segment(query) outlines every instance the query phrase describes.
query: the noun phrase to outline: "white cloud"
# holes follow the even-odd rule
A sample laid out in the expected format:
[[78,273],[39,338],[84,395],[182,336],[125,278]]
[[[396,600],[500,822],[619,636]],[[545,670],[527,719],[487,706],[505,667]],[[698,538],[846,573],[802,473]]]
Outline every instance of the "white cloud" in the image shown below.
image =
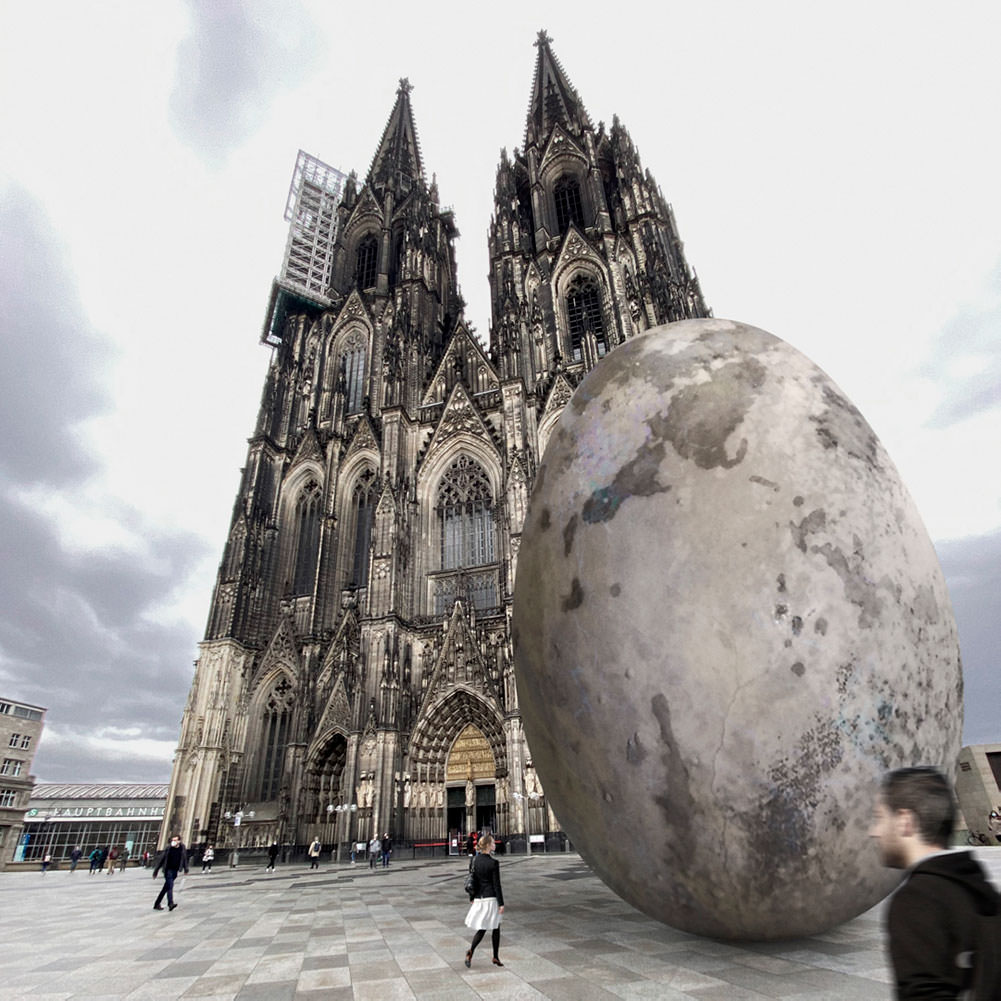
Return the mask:
[[[895,460],[934,538],[955,540],[989,534],[1001,525],[997,387],[1000,383],[1001,139],[994,127],[1001,72],[995,51],[1001,8],[985,1],[948,8],[923,2],[837,5],[717,2],[658,8],[621,44],[602,4],[508,4],[503,15],[447,0],[420,8],[393,2],[386,9],[395,29],[381,37],[373,60],[371,9],[313,3],[57,3],[5,5],[0,30],[0,110],[0,191],[22,221],[44,213],[52,224],[24,237],[37,273],[6,290],[4,344],[25,392],[7,423],[20,425],[22,452],[0,456],[19,472],[7,486],[48,520],[48,533],[14,504],[20,536],[3,542],[12,561],[35,546],[39,591],[72,574],[73,622],[91,621],[91,635],[74,637],[82,661],[119,679],[126,690],[170,669],[171,704],[120,703],[113,724],[127,729],[128,716],[175,731],[225,535],[268,358],[258,339],[270,284],[285,245],[282,209],[298,148],[364,176],[393,103],[398,77],[409,76],[425,164],[457,215],[459,275],[471,319],[485,338],[489,319],[486,241],[499,148],[521,145],[538,29],[545,26],[594,120],[620,115],[676,212],[686,249],[716,314],[760,325],[798,347],[832,376],[868,418]],[[77,673],[72,644],[42,608],[25,603],[20,578],[1,581],[18,616],[0,625],[3,670],[71,704],[94,679]],[[56,706],[50,713],[54,769],[109,761],[99,746],[147,748],[128,761],[169,763],[169,739],[68,731]],[[27,471],[46,467],[64,476],[61,488],[42,487]],[[38,661],[25,639],[55,635]],[[958,545],[951,572],[960,581],[969,551]],[[969,670],[986,670],[987,659],[963,650]]]

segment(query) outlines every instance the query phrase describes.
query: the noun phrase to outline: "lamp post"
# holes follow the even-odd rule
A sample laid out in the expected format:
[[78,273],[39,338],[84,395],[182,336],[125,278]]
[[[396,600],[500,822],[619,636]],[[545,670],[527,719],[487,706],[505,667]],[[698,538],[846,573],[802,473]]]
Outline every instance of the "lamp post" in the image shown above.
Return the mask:
[[[328,805],[326,808],[328,815],[335,812],[339,815],[347,814],[348,820],[348,832],[349,849],[352,853],[353,859],[353,842],[352,837],[353,821],[359,806],[355,803],[348,804]],[[339,850],[340,840],[339,833],[336,829],[339,825],[339,820],[335,825],[335,834],[337,850],[337,858],[339,861]]]
[[251,820],[254,818],[254,811],[244,812],[242,809],[235,812],[226,811],[223,817],[233,825],[234,832],[233,836],[234,840],[234,846],[231,852],[229,862],[230,868],[235,868],[239,862],[239,852],[241,837],[241,826],[244,818]]

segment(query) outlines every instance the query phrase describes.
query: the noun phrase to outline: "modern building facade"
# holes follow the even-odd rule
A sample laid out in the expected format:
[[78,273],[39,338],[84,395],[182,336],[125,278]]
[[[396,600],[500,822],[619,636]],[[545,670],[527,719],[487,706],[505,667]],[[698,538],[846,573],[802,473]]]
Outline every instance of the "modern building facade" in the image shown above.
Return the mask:
[[45,854],[51,854],[56,863],[69,858],[71,850],[78,845],[87,856],[95,848],[116,848],[127,853],[129,859],[138,860],[144,851],[154,853],[163,821],[167,790],[167,784],[95,783],[73,784],[38,783],[33,790],[27,810],[22,812],[23,830],[14,855],[14,862],[39,862]]
[[1001,744],[982,744],[963,747],[960,753],[956,775],[956,794],[966,830],[976,843],[995,845],[1001,842]]
[[539,461],[555,422],[582,376],[616,345],[656,324],[708,314],[698,282],[687,264],[673,214],[620,122],[595,126],[542,31],[539,39],[523,146],[500,158],[489,238],[492,317],[487,350],[465,323],[454,254],[457,225],[425,169],[407,83],[404,79],[364,180],[351,173],[342,190],[326,294],[292,294],[276,281],[262,339],[274,349],[182,725],[168,797],[166,824],[190,842],[231,843],[236,832],[225,816],[241,811],[243,843],[364,840],[376,832],[415,842],[486,827],[510,838],[537,837],[556,828],[522,730],[512,659],[510,613],[525,509]]
[[0,872],[6,867],[21,839],[23,817],[31,796],[35,781],[31,773],[32,760],[37,749],[43,728],[46,709],[9,699],[1,699],[0,704]]

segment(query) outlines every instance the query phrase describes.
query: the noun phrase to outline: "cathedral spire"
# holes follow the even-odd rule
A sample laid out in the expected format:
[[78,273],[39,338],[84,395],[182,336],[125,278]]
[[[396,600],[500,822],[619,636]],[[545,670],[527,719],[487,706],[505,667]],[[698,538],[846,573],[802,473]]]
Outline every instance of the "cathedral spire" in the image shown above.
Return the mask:
[[373,188],[382,191],[391,186],[401,193],[408,193],[416,179],[423,180],[423,168],[419,142],[410,101],[412,86],[407,78],[400,78],[397,98],[368,174],[367,181]]
[[579,134],[585,128],[592,128],[592,124],[576,90],[569,81],[563,68],[551,49],[552,39],[544,29],[539,31],[535,44],[538,52],[529,105],[525,137],[525,146],[544,143],[555,125],[559,123],[572,132]]

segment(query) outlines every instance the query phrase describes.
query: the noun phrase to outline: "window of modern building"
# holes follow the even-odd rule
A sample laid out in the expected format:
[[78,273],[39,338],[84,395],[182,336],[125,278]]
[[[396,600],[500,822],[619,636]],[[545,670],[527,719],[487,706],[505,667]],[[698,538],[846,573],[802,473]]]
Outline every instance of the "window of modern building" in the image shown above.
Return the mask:
[[374,495],[375,475],[372,470],[365,470],[354,489],[352,497],[352,511],[354,518],[354,543],[350,585],[357,587],[364,586],[367,580],[375,499]]
[[492,499],[489,483],[485,471],[472,459],[463,455],[447,469],[439,487],[437,508],[440,526],[441,569],[451,569],[483,565],[494,561],[494,537]]
[[583,342],[585,334],[589,332],[594,336],[599,358],[606,353],[608,348],[601,307],[599,290],[594,280],[586,275],[579,275],[572,280],[567,291],[566,304],[571,354],[572,361],[581,361],[583,356]]
[[565,173],[556,183],[554,187],[554,196],[559,234],[565,233],[572,221],[580,228],[584,227],[580,188],[577,178]]
[[0,765],[0,775],[7,775],[13,777],[18,777],[21,773],[23,765],[22,761],[14,759],[4,759],[2,765]]
[[319,547],[320,511],[321,498],[319,485],[312,480],[302,491],[296,505],[297,538],[295,567],[293,583],[293,592],[297,595],[312,594]]
[[378,241],[374,234],[370,234],[359,242],[356,253],[356,269],[355,274],[358,288],[365,289],[375,286],[377,277]]

